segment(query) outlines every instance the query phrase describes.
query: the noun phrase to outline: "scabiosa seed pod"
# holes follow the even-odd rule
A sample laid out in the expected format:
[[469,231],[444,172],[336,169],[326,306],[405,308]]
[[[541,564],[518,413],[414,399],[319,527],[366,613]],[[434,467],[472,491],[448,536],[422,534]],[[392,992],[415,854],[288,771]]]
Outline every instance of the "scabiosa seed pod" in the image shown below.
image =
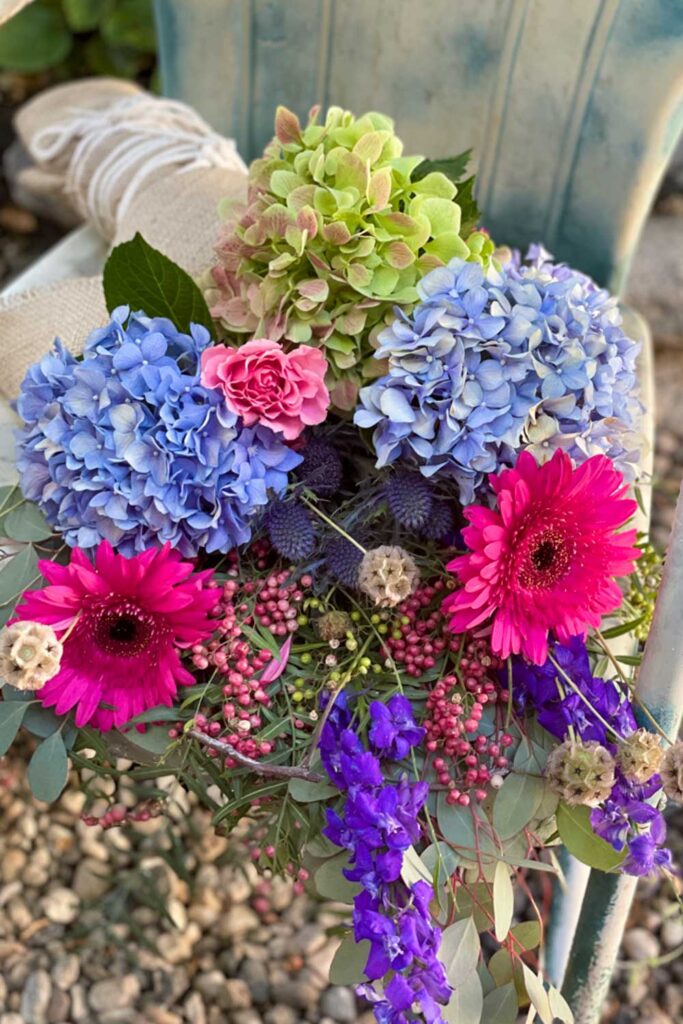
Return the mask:
[[296,501],[272,502],[268,509],[266,522],[269,538],[276,551],[289,561],[298,562],[310,556],[315,547],[315,534],[313,524],[307,510]]
[[660,770],[664,753],[657,735],[641,727],[620,743],[616,758],[617,764],[626,778],[640,783],[644,783]]
[[312,438],[306,445],[302,452],[303,460],[297,471],[298,478],[319,497],[330,497],[337,493],[342,481],[343,469],[340,457],[336,450],[330,442],[321,438]]
[[683,741],[679,741],[667,748],[663,755],[660,772],[664,792],[669,799],[677,803],[683,803]]
[[545,774],[552,789],[568,804],[594,807],[609,797],[615,782],[615,762],[609,751],[596,741],[583,742],[567,739],[551,752],[546,765]]
[[16,622],[0,630],[0,675],[4,681],[18,690],[27,691],[39,690],[59,672],[63,648],[52,627],[41,623],[26,620]]
[[402,469],[393,473],[385,487],[385,494],[391,514],[398,523],[410,529],[422,529],[428,522],[434,505],[432,489],[429,483],[421,474]]
[[360,589],[371,598],[376,605],[383,607],[393,607],[399,604],[413,592],[419,581],[419,571],[411,555],[401,547],[384,545],[366,552],[361,561],[358,579]]
[[450,505],[447,501],[442,500],[438,501],[434,501],[431,513],[427,521],[419,530],[421,536],[428,540],[441,541],[454,529],[454,518],[452,509]]
[[326,563],[331,574],[343,585],[350,588],[358,587],[358,577],[359,569],[363,556],[363,551],[343,537],[337,537],[327,543],[324,550]]
[[352,621],[348,613],[342,610],[332,610],[322,615],[316,622],[316,627],[319,637],[326,642],[343,639],[352,628]]

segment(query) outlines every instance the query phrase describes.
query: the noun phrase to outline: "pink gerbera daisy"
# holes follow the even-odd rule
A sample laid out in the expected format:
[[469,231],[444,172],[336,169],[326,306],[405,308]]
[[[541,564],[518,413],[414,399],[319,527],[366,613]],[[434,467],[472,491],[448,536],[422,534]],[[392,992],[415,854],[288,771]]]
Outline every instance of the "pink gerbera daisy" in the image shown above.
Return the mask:
[[550,461],[540,466],[529,452],[520,454],[515,467],[489,479],[497,498],[497,509],[473,505],[463,512],[471,524],[462,534],[471,552],[452,561],[447,568],[456,572],[463,586],[444,600],[444,610],[452,614],[449,627],[457,634],[481,626],[483,632],[490,633],[492,650],[501,657],[521,653],[537,665],[547,660],[549,631],[563,642],[600,625],[602,616],[618,608],[623,596],[614,578],[631,572],[639,552],[635,546],[636,530],[616,532],[636,511],[636,502],[626,497],[628,487],[605,455],[592,456],[576,469],[566,453],[559,449]]
[[192,563],[186,562],[168,545],[127,558],[114,552],[110,544],[104,540],[97,549],[94,566],[82,551],[75,549],[67,567],[48,561],[39,561],[39,568],[49,585],[39,590],[26,592],[17,610],[17,618],[51,625],[64,644],[59,672],[36,693],[36,697],[62,715],[74,707],[76,726],[89,724],[103,731],[121,726],[145,710],[161,705],[172,706],[178,686],[192,684],[193,676],[181,663],[179,649],[187,648],[209,636],[214,628],[209,614],[217,602],[216,591],[206,585],[211,572],[194,573]]

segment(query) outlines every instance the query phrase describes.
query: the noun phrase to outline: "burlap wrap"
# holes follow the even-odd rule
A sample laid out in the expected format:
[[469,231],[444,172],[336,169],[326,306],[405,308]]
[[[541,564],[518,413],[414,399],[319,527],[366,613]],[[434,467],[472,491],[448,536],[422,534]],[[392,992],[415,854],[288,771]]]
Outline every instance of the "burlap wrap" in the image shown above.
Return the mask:
[[[213,261],[213,244],[217,230],[217,208],[221,198],[242,198],[246,190],[246,169],[231,140],[221,138],[186,105],[149,96],[136,86],[114,79],[90,79],[53,88],[37,96],[19,111],[14,125],[34,163],[22,175],[22,185],[35,191],[58,194],[101,233],[112,247],[138,232],[195,277]],[[28,366],[43,355],[57,336],[76,354],[91,330],[107,321],[100,276],[68,279],[30,292],[0,298],[0,335],[3,357],[0,393],[14,398]]]

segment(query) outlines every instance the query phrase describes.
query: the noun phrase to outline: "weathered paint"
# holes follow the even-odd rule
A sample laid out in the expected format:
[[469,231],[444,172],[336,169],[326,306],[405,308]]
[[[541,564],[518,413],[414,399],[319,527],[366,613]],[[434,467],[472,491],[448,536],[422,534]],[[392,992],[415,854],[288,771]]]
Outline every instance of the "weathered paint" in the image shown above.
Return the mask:
[[357,112],[375,108],[392,114],[409,149],[436,157],[474,146],[479,175],[478,195],[488,226],[497,239],[519,246],[541,238],[554,253],[616,288],[621,288],[650,201],[683,125],[683,4],[678,0],[576,0],[566,4],[542,0],[431,0],[428,5],[398,0],[155,0],[164,91],[194,104],[218,129],[234,136],[245,159],[254,158],[271,137],[275,106],[283,102],[303,117],[314,103],[341,105]]

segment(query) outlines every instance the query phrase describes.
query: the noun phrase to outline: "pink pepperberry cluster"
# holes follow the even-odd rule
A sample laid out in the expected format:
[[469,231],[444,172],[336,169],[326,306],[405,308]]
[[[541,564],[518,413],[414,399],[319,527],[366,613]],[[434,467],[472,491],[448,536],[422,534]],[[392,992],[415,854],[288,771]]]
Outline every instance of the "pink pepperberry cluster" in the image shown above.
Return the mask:
[[157,800],[146,800],[130,810],[122,804],[113,804],[100,816],[82,814],[81,819],[87,826],[98,826],[106,830],[135,822],[144,822],[160,816],[164,813],[162,803]]
[[450,673],[439,680],[427,699],[426,736],[425,745],[428,752],[440,754],[431,761],[439,784],[447,789],[446,801],[450,804],[469,805],[472,798],[480,802],[488,796],[485,786],[499,782],[501,769],[508,767],[508,759],[503,752],[514,742],[512,735],[501,729],[491,737],[478,733],[485,705],[507,700],[507,691],[501,689],[495,681],[495,673],[503,663],[492,654],[486,640],[471,640],[466,646],[459,664],[459,674]]
[[446,621],[440,610],[440,601],[446,588],[444,581],[440,579],[420,586],[397,608],[400,618],[393,631],[385,640],[383,653],[402,666],[405,673],[416,679],[435,666],[437,657],[447,649],[458,652],[461,642],[448,631]]

